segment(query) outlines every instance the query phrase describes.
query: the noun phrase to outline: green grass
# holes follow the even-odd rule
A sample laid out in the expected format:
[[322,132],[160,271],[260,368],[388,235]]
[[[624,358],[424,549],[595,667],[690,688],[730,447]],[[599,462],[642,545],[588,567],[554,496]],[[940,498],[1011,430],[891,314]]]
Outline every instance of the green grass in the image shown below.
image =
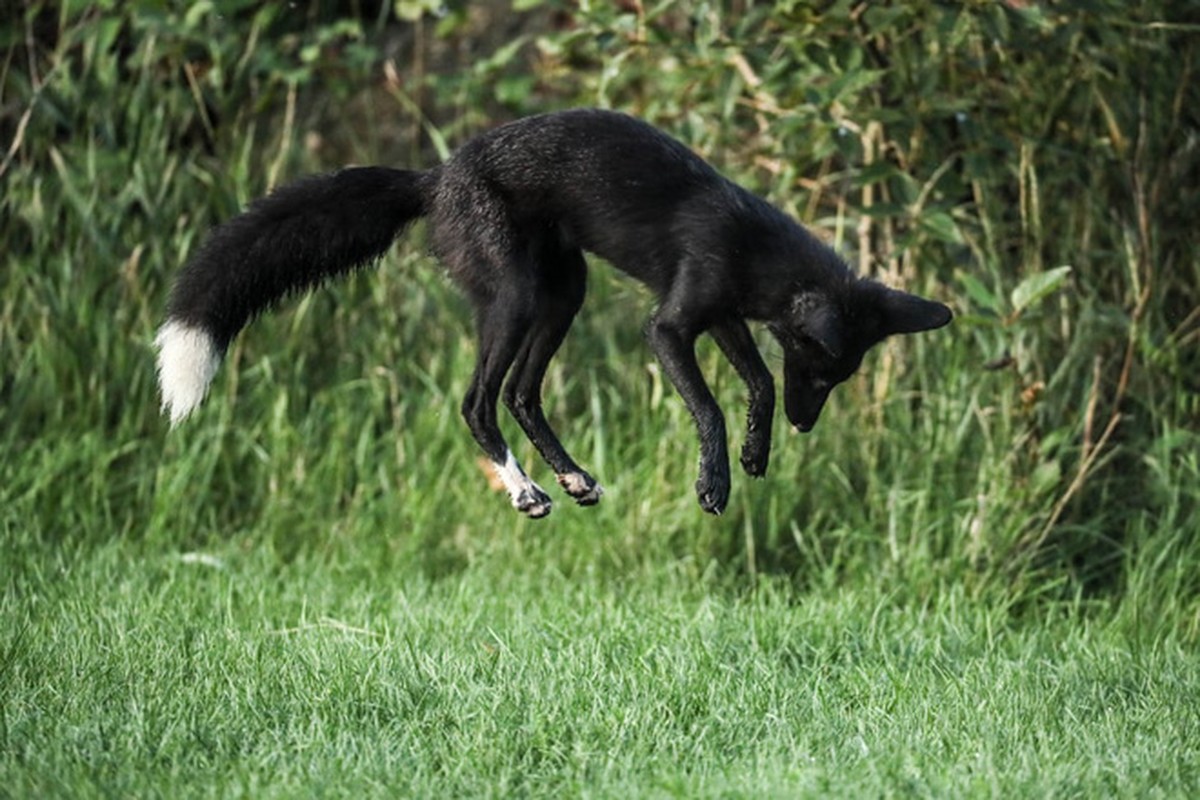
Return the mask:
[[[272,3],[222,16],[144,3],[98,11],[30,3],[20,21],[0,20],[0,364],[0,797],[189,796],[1164,796],[1200,796],[1200,464],[1195,149],[1180,132],[1200,98],[1192,72],[1199,41],[1158,5],[1096,0],[1086,16],[1012,7],[899,4],[850,18],[839,3],[820,15],[761,4],[743,16],[664,2],[640,18],[600,3],[553,27],[531,14],[537,47],[507,48],[507,10],[447,15],[393,82],[380,83],[384,53],[404,53],[414,30],[389,16],[350,24]],[[547,412],[566,445],[608,490],[599,507],[579,509],[558,491],[548,520],[525,520],[487,482],[458,409],[475,358],[468,309],[413,232],[377,270],[286,305],[238,338],[199,414],[172,433],[158,413],[151,343],[171,278],[205,230],[280,179],[348,162],[433,163],[409,134],[451,142],[500,118],[552,107],[605,102],[646,115],[808,222],[857,263],[863,245],[876,272],[955,307],[951,328],[880,347],[833,397],[816,431],[801,437],[777,420],[769,475],[757,482],[737,472],[727,514],[704,516],[695,502],[694,426],[640,336],[652,298],[599,262],[592,268],[587,303],[547,377]],[[698,349],[738,449],[745,390],[710,341]],[[504,430],[535,479],[552,486],[548,471],[506,416]],[[1031,292],[1061,264],[1074,269],[1043,298]],[[779,347],[762,335],[766,360],[778,368]]]
[[1190,796],[1200,785],[1200,677],[1193,649],[1170,637],[1144,642],[1068,609],[1019,628],[953,590],[917,607],[865,592],[802,596],[772,580],[735,592],[670,567],[638,569],[619,579],[519,564],[468,568],[440,580],[373,566],[369,559],[317,552],[284,564],[257,541],[242,539],[202,553],[164,552],[132,558],[125,542],[50,558],[20,583],[25,602],[4,604],[1,779],[10,796],[614,796]]

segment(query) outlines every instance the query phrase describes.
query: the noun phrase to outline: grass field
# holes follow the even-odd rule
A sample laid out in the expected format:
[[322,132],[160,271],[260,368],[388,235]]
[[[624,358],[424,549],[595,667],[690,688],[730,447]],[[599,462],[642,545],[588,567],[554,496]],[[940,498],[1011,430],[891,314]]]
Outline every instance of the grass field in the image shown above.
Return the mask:
[[6,602],[3,640],[3,792],[9,796],[746,796],[1190,796],[1200,784],[1200,676],[1193,648],[1173,637],[1140,637],[1065,609],[1019,626],[951,589],[919,606],[862,591],[801,594],[773,580],[749,590],[716,585],[673,565],[635,569],[616,579],[584,570],[568,576],[548,565],[485,562],[440,579],[378,566],[360,553],[315,552],[284,562],[257,539],[239,538],[213,550],[137,555],[123,542],[25,565],[20,603]]
[[[1195,228],[1199,159],[1185,131],[1200,100],[1189,32],[1098,0],[1090,18],[912,4],[885,18],[814,15],[800,44],[791,10],[688,17],[681,2],[636,19],[603,3],[541,39],[527,63],[512,49],[427,78],[429,117],[416,117],[404,82],[383,78],[381,32],[403,24],[288,18],[281,3],[235,13],[252,37],[197,4],[190,14],[134,3],[108,12],[31,2],[19,23],[0,22],[0,243],[0,797],[552,797],[1200,797],[1200,321]],[[952,327],[880,348],[833,397],[815,432],[796,435],[777,419],[769,476],[757,482],[736,471],[729,511],[713,519],[696,506],[694,425],[641,338],[653,298],[599,261],[592,266],[587,304],[547,377],[547,412],[565,444],[607,489],[597,508],[577,508],[559,491],[547,520],[523,519],[489,483],[458,409],[475,357],[467,307],[426,252],[419,227],[378,268],[259,319],[234,343],[201,412],[171,433],[158,413],[151,344],[170,279],[208,227],[282,179],[346,162],[407,161],[412,128],[436,150],[503,116],[577,103],[610,103],[652,118],[813,226],[857,264],[953,305]],[[707,339],[698,348],[738,451],[746,389]],[[536,481],[554,482],[508,417],[501,424]],[[438,42],[484,35],[453,12],[438,25]],[[904,108],[888,93],[911,78],[935,87]],[[887,41],[892,68],[870,70],[858,59]],[[1132,102],[1119,80],[1150,75]],[[778,369],[780,349],[763,334],[763,354]]]

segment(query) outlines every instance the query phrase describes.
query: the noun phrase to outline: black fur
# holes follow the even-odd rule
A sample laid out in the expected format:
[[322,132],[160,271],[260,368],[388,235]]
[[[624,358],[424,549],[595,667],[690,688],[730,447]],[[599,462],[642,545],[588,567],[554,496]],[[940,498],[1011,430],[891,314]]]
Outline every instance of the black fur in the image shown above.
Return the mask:
[[[854,277],[840,258],[785,214],[721,176],[685,146],[635,118],[607,111],[577,110],[532,117],[500,127],[469,141],[442,167],[420,173],[377,167],[349,169],[285,186],[215,230],[185,267],[172,292],[167,316],[209,330],[221,350],[253,316],[287,295],[376,260],[413,219],[426,215],[435,252],[473,304],[479,341],[478,363],[461,411],[486,455],[499,465],[509,452],[495,420],[500,397],[569,492],[584,504],[599,499],[595,481],[570,458],[542,414],[540,391],[546,369],[584,299],[587,267],[582,252],[592,252],[650,287],[660,300],[645,330],[651,347],[697,423],[701,449],[698,497],[704,510],[719,514],[727,504],[730,482],[724,418],[697,365],[693,346],[700,333],[709,332],[751,390],[748,426],[740,463],[752,476],[766,473],[775,384],[751,337],[746,320],[763,321],[784,348],[784,405],[787,418],[802,431],[813,428],[831,388],[855,372],[867,350],[889,335],[938,328],[952,319],[948,307]],[[549,499],[537,490],[521,509],[538,516],[549,511]]]
[[257,314],[288,294],[308,290],[326,279],[372,263],[385,252],[410,222],[426,213],[425,199],[428,174],[377,167],[345,169],[330,175],[304,178],[252,203],[248,210],[214,229],[179,274],[168,302],[168,318],[209,330],[222,352],[238,332]]

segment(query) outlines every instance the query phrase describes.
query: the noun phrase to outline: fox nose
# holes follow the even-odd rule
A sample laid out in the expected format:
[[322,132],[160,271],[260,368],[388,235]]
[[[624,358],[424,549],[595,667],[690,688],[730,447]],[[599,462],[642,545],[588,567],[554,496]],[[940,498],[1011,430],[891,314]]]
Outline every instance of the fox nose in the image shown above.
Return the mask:
[[794,429],[805,434],[815,427],[821,409],[819,407],[815,409],[790,409],[787,415],[789,421]]

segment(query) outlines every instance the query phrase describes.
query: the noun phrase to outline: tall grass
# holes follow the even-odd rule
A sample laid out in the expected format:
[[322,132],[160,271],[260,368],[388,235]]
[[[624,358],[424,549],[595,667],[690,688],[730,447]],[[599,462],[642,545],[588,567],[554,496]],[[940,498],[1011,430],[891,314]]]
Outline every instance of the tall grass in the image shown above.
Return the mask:
[[[631,795],[1194,794],[1199,786],[1195,651],[1200,629],[1200,480],[1197,213],[1200,209],[1195,27],[1169,4],[1092,0],[1063,8],[1043,4],[559,3],[452,3],[443,17],[419,16],[424,2],[356,6],[25,3],[0,34],[0,795]],[[413,231],[376,270],[296,301],[251,326],[234,344],[200,413],[172,433],[158,414],[151,343],[171,278],[208,228],[282,180],[347,163],[431,163],[476,130],[522,113],[581,104],[609,105],[646,116],[813,227],[862,271],[951,303],[958,315],[949,329],[884,346],[833,398],[816,432],[800,436],[778,421],[769,476],[756,482],[738,473],[728,513],[711,519],[694,503],[694,426],[640,337],[653,299],[634,283],[595,261],[586,306],[546,378],[547,411],[565,443],[607,487],[601,505],[583,510],[561,498],[549,520],[527,521],[491,490],[457,410],[475,357],[468,309]],[[698,349],[738,447],[745,389],[710,341]],[[547,472],[509,419],[504,429],[537,480]],[[760,337],[768,362],[778,365],[778,346]]]
[[[505,47],[463,71],[430,72],[427,63],[482,32],[498,7],[472,18],[456,12],[413,42],[383,16],[352,23],[314,11],[299,18],[271,8],[224,17],[203,10],[67,9],[33,3],[5,27],[3,236],[7,246],[0,328],[7,366],[2,386],[5,514],[44,541],[104,540],[114,535],[199,542],[253,528],[287,548],[319,545],[345,528],[379,531],[404,553],[438,561],[469,558],[498,525],[541,539],[550,528],[564,564],[675,556],[739,571],[781,571],[805,586],[867,581],[918,595],[945,581],[1022,597],[1120,596],[1136,585],[1144,602],[1170,604],[1194,634],[1196,541],[1196,249],[1185,207],[1195,209],[1193,38],[1161,8],[1096,2],[1079,16],[1038,8],[950,9],[930,4],[853,11],[750,7],[741,14],[675,2],[630,14],[596,6],[552,32],[537,13],[524,17],[525,48]],[[788,436],[781,427],[768,480],[737,479],[731,513],[716,522],[697,515],[690,494],[691,426],[639,337],[650,298],[597,262],[586,308],[547,380],[553,422],[611,490],[603,509],[587,513],[562,505],[548,527],[504,518],[502,501],[480,495],[474,451],[455,414],[473,352],[466,310],[413,234],[377,272],[303,300],[256,324],[233,348],[203,415],[169,438],[155,408],[149,341],[169,279],[206,229],[279,180],[348,161],[380,161],[383,135],[403,152],[416,96],[426,102],[417,130],[453,144],[471,131],[442,121],[468,98],[479,108],[614,104],[658,122],[819,229],[864,271],[949,300],[960,314],[950,331],[889,345],[835,399],[815,436]],[[713,347],[700,353],[732,422],[744,391]],[[410,86],[406,66],[427,83]]]

